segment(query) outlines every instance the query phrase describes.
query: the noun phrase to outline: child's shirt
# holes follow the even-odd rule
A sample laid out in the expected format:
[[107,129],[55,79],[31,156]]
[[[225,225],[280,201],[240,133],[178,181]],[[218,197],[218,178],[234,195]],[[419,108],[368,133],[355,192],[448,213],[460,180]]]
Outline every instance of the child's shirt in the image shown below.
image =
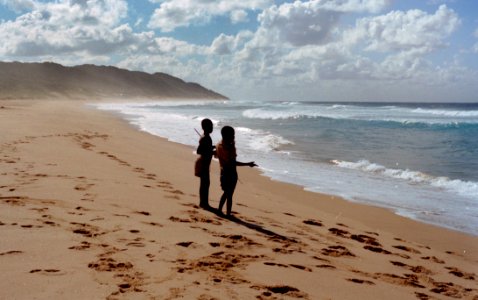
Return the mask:
[[212,144],[212,140],[210,136],[211,135],[205,135],[200,138],[199,145],[197,149],[197,154],[201,155],[203,160],[208,164],[209,164],[212,158],[214,149]]
[[222,171],[235,171],[236,169],[236,151],[235,146],[234,144],[226,145],[221,142],[221,143],[217,144],[216,149],[216,153],[218,160],[219,158],[220,166]]

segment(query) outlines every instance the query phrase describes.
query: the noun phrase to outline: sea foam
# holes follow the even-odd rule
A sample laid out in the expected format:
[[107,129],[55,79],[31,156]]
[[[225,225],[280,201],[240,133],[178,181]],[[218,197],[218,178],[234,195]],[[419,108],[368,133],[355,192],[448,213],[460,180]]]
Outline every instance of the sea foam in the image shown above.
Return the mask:
[[464,181],[457,179],[451,179],[447,177],[436,177],[417,171],[389,168],[376,163],[372,163],[367,160],[362,160],[355,162],[332,160],[331,162],[338,167],[359,170],[365,172],[406,181],[412,184],[423,184],[457,193],[462,196],[472,199],[478,199],[478,182]]

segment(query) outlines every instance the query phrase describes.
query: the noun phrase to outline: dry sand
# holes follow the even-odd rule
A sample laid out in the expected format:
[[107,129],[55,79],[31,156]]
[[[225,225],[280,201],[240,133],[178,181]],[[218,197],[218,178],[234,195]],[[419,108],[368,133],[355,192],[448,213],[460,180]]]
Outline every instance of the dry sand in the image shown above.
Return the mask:
[[[338,198],[304,191],[300,187],[271,181],[252,169],[242,167],[234,201],[235,219],[229,220],[198,208],[198,178],[193,176],[193,149],[140,132],[115,116],[75,102],[0,101],[0,267],[0,299],[295,299],[478,299],[478,238],[399,217],[384,209],[350,203]],[[212,165],[211,205],[217,206],[220,195],[217,162]]]

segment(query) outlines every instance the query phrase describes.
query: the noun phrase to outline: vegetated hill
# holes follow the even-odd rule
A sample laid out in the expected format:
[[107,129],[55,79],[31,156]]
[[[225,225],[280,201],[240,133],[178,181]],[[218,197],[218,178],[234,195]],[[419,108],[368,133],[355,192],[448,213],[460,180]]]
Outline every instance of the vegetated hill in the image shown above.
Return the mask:
[[227,99],[227,97],[207,89],[196,83],[189,83],[164,73],[157,73],[151,74],[143,72],[127,70],[109,66],[84,65],[69,67],[49,62],[41,63],[0,62],[0,99],[100,99],[104,98],[111,99],[127,99],[136,98],[159,99],[171,98],[194,99]]

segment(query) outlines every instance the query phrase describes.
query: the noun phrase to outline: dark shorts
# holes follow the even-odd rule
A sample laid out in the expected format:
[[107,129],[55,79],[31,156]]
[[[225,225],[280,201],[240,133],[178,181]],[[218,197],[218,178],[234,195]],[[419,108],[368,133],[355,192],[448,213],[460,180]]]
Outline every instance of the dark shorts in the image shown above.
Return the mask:
[[227,191],[234,191],[238,179],[237,172],[233,172],[221,171],[220,180],[222,190],[226,192]]

